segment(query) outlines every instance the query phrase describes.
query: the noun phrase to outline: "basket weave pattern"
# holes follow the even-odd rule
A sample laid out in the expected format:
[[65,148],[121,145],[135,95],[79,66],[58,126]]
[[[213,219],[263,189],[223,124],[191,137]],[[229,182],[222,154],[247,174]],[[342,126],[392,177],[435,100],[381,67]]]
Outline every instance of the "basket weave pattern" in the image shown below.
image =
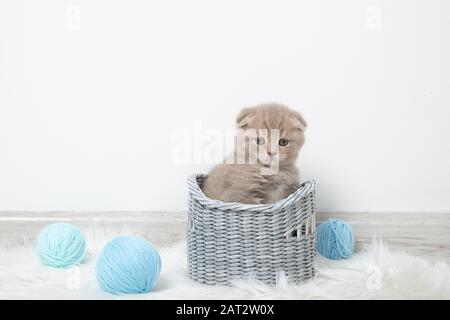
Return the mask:
[[270,285],[276,284],[278,272],[283,271],[288,277],[289,281],[299,283],[314,276],[314,260],[316,253],[315,214],[315,195],[316,183],[312,181],[304,182],[296,192],[273,204],[260,204],[256,205],[224,202],[210,199],[203,194],[201,187],[206,175],[193,175],[188,178],[189,194],[188,226],[187,232],[188,271],[191,278],[202,283],[213,285],[218,284],[229,284],[233,279],[252,276]]

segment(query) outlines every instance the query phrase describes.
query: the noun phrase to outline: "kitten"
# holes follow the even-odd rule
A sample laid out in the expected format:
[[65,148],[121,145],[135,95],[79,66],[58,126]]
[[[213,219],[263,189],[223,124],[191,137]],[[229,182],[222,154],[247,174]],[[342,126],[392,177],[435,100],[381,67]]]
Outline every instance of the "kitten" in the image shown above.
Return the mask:
[[295,164],[299,151],[304,143],[304,131],[307,125],[301,114],[282,105],[271,103],[243,109],[237,117],[238,132],[237,137],[238,143],[233,154],[229,156],[223,164],[219,164],[211,170],[203,184],[203,192],[210,198],[228,202],[235,202],[251,204],[262,204],[273,203],[286,197],[297,190],[300,184],[299,172]]

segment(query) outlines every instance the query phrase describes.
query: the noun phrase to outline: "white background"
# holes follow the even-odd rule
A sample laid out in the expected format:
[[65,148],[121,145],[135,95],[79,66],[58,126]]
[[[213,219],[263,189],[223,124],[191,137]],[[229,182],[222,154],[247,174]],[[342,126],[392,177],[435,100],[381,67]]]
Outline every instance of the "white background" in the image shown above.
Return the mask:
[[1,0],[0,5],[0,210],[182,210],[186,208],[186,176],[195,171],[207,171],[209,164],[175,164],[172,158],[175,130],[192,131],[197,120],[206,129],[232,129],[239,108],[263,102],[279,101],[301,111],[309,123],[306,143],[298,163],[305,179],[315,178],[320,184],[318,209],[329,211],[367,211],[450,212],[450,2],[434,0],[248,1],[175,0],[155,1],[37,1]]

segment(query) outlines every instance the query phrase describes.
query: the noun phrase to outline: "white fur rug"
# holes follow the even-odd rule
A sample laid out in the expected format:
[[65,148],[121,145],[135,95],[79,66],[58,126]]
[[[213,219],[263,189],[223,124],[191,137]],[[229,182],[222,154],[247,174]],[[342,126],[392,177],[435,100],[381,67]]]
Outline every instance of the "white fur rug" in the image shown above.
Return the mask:
[[280,274],[278,286],[270,287],[251,279],[236,281],[232,287],[209,286],[198,284],[188,278],[186,268],[186,251],[184,242],[160,250],[162,265],[161,274],[156,288],[150,293],[139,295],[117,296],[100,291],[95,279],[95,261],[97,254],[106,242],[113,237],[127,232],[113,233],[98,229],[87,232],[89,252],[84,262],[79,266],[66,269],[54,269],[40,265],[35,254],[33,243],[27,243],[12,245],[0,249],[0,299],[450,299],[450,266],[444,262],[431,263],[424,259],[399,252],[391,252],[381,240],[375,240],[363,251],[358,253],[348,260],[332,261],[318,256],[317,263],[317,277],[302,285],[288,284],[285,278]]

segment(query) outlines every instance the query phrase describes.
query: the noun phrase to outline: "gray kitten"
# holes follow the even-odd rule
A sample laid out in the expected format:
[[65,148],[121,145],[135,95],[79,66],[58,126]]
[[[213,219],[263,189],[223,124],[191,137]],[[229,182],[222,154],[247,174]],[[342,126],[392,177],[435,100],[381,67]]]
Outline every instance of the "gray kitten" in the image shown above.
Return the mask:
[[295,164],[299,151],[304,143],[304,131],[307,125],[301,114],[282,105],[271,103],[243,109],[237,117],[238,132],[237,137],[237,146],[233,154],[226,159],[225,163],[215,166],[209,173],[203,185],[203,192],[210,198],[228,202],[235,202],[251,204],[262,204],[273,203],[296,191],[300,185],[299,172]]

